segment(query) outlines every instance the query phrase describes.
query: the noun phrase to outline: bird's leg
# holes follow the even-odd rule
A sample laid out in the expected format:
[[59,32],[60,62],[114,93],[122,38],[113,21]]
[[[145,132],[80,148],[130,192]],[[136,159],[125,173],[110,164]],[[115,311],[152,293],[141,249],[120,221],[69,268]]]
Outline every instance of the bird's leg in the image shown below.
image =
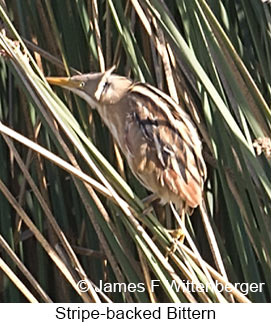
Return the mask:
[[157,195],[154,193],[151,194],[143,199],[142,201],[144,205],[144,209],[142,213],[144,215],[148,214],[153,208],[152,203],[157,200],[159,199]]
[[[171,247],[170,248],[168,252],[167,250],[166,257],[167,259],[168,257],[168,256],[176,251],[178,243],[183,243],[185,238],[185,235],[181,227],[179,227],[179,228],[171,230],[168,230],[169,232],[172,236],[174,240]],[[177,219],[177,222],[182,221],[183,225],[185,225],[185,215],[186,213],[184,208],[182,208],[179,214],[179,215],[177,213],[172,204],[171,203],[171,207],[174,213],[175,217],[177,217],[179,216],[179,219],[175,218]]]

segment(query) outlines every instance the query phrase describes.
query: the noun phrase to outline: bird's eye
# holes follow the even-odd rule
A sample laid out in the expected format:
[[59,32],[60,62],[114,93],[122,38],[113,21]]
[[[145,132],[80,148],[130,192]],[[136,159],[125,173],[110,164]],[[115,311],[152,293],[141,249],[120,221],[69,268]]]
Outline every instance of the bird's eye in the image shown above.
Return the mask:
[[85,86],[85,82],[82,81],[79,86],[81,88],[83,88]]

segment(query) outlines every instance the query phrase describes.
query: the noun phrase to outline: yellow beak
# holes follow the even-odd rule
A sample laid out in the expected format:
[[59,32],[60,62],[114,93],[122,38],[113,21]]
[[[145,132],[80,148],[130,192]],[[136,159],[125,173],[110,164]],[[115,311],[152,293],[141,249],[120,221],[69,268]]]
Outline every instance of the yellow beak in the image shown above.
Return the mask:
[[46,77],[46,81],[47,80],[49,84],[54,85],[55,85],[68,88],[78,88],[81,86],[82,82],[81,80],[74,80],[69,77]]

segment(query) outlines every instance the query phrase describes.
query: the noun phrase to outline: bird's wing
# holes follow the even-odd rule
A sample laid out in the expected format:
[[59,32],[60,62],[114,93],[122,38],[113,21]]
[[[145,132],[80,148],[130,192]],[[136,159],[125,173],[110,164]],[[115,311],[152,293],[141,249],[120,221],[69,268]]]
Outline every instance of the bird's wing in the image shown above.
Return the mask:
[[[188,115],[178,106],[181,112],[176,119],[171,110],[170,106],[174,101],[164,94],[161,96],[160,91],[150,86],[139,83],[133,86],[129,97],[130,113],[127,123],[126,129],[127,145],[130,152],[134,156],[138,155],[139,151],[144,145],[147,156],[143,164],[147,167],[147,160],[153,160],[156,166],[153,170],[162,185],[181,198],[191,207],[195,207],[201,202],[203,185],[206,174],[205,165],[201,152],[201,142],[198,136],[196,129]],[[147,183],[148,179],[144,180],[147,187]]]

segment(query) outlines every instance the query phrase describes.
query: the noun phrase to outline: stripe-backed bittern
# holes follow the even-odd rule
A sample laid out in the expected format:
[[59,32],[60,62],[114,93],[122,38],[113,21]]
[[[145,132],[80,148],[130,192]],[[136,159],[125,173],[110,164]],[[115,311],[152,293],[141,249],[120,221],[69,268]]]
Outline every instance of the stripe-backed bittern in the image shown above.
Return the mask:
[[206,167],[202,155],[202,145],[196,128],[188,114],[166,94],[149,84],[134,82],[123,76],[112,74],[112,68],[104,73],[96,73],[77,75],[69,78],[65,77],[47,77],[49,83],[68,89],[84,99],[92,107],[96,108],[101,117],[113,136],[124,155],[133,173],[146,188],[156,194],[161,200],[162,204],[172,201],[181,212],[191,211],[202,202],[203,187],[206,176]]

